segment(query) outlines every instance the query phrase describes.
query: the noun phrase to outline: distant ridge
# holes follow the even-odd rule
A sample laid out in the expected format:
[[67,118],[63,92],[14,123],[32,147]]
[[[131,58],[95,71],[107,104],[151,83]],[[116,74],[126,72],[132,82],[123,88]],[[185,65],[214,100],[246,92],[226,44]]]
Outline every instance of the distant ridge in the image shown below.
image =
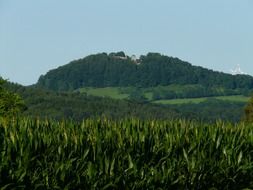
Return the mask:
[[49,71],[46,75],[40,77],[36,85],[43,88],[58,91],[70,91],[84,87],[125,87],[129,86],[140,87],[145,87],[164,86],[174,84],[184,85],[189,84],[199,84],[208,87],[216,86],[223,87],[227,89],[253,89],[253,77],[246,75],[233,75],[215,71],[198,66],[194,66],[189,63],[173,57],[169,57],[158,53],[149,53],[146,55],[142,55],[139,59],[128,56],[123,52],[119,52],[117,53],[102,53],[88,56],[82,59],[73,61],[68,64]]

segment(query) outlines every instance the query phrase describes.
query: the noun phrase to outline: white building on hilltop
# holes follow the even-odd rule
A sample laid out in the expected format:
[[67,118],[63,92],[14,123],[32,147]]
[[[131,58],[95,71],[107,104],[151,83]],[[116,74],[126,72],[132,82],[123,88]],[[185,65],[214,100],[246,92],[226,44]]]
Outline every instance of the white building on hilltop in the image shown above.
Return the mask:
[[246,73],[242,71],[239,64],[238,64],[236,68],[235,69],[231,69],[231,74],[236,75],[241,75],[246,74]]

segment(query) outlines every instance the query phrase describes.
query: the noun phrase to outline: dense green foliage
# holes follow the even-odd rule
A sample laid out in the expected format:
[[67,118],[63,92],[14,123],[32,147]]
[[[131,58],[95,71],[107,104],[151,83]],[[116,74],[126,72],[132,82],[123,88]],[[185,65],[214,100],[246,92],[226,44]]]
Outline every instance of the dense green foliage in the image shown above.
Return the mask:
[[5,89],[5,85],[7,82],[0,77],[0,117],[15,116],[19,113],[25,108],[24,102],[23,101],[18,94],[14,93],[11,92]]
[[232,189],[253,188],[253,126],[241,124],[235,126],[223,123],[209,124],[182,121],[150,121],[128,120],[112,121],[104,119],[95,120],[86,120],[81,123],[67,122],[56,122],[45,120],[20,119],[10,121],[0,120],[0,187],[7,189],[197,189]]
[[[193,66],[189,63],[179,60],[181,59],[161,55],[157,53],[150,53],[145,56],[141,56],[137,63],[120,52],[119,55],[102,53],[103,54],[92,55],[82,59],[71,62],[71,63],[48,72],[45,76],[41,76],[37,84],[37,86],[53,90],[62,91],[60,90],[66,91],[78,89],[84,87],[125,87],[130,86],[143,88],[148,87],[165,86],[173,84],[177,84],[181,85],[192,84],[198,85],[198,89],[193,92],[190,88],[188,94],[183,96],[200,97],[204,95],[206,96],[219,95],[219,88],[223,89],[222,94],[233,94],[233,90],[238,89],[242,95],[242,93],[248,93],[249,90],[253,88],[253,77],[245,75],[237,75],[235,76],[219,72],[215,72],[201,67]],[[168,91],[167,96],[172,97],[177,96],[174,94],[169,94]]]

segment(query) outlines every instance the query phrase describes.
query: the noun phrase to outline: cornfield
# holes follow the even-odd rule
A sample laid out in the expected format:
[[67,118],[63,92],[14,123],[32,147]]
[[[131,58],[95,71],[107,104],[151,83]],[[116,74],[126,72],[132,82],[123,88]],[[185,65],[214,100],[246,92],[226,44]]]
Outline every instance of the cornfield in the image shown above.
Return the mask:
[[60,122],[47,120],[31,119],[20,119],[6,120],[2,119],[0,123],[0,189],[119,189],[248,189],[253,188],[253,125],[243,123],[235,125],[218,122],[214,124],[207,124],[182,120],[168,121],[142,121],[135,119],[123,119],[119,122],[105,119],[89,119],[79,123],[71,121],[64,121]]

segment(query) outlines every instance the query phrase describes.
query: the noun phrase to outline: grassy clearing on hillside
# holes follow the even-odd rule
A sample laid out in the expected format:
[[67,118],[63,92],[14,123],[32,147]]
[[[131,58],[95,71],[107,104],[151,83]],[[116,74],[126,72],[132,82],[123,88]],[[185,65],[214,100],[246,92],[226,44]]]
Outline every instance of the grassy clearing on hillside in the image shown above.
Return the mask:
[[151,92],[146,92],[144,93],[145,99],[146,97],[148,101],[152,101],[153,95],[153,93]]
[[189,104],[193,103],[195,104],[203,102],[209,99],[210,98],[214,98],[220,100],[235,102],[248,102],[250,98],[240,95],[237,95],[233,96],[224,96],[210,97],[196,98],[192,98],[178,99],[162,100],[155,101],[152,103],[165,104]]
[[[136,92],[143,95],[148,101],[154,101],[154,103],[167,104],[181,104],[198,103],[206,101],[209,97],[192,98],[182,98],[182,94],[183,94],[190,89],[191,93],[197,92],[200,87],[202,86],[198,85],[170,85],[168,86],[160,86],[149,88],[124,87],[114,87],[96,88],[92,87],[82,88],[78,90],[78,91],[89,94],[90,95],[101,97],[109,97],[115,99],[128,99],[130,98],[132,94],[136,94]],[[223,96],[223,92],[225,95],[225,92],[223,88],[218,88],[217,86],[216,91],[220,93],[221,95],[212,97],[221,100],[225,100],[233,102],[246,102],[250,99],[249,98],[242,95],[235,95]],[[178,97],[167,97],[168,93],[173,93],[178,94]],[[158,94],[157,93],[159,94],[161,100],[154,100],[154,94]],[[239,93],[238,90],[234,90],[234,94]],[[188,95],[191,97],[189,93]],[[185,94],[186,97],[188,96]]]
[[242,95],[236,95],[234,96],[225,96],[215,97],[216,99],[228,101],[237,102],[249,102],[250,98],[251,97],[247,97]]
[[23,119],[10,121],[0,120],[0,186],[4,189],[236,189],[253,188],[253,126],[244,124],[234,125],[218,122],[214,124],[208,124],[189,122],[183,120],[173,121],[148,121],[130,120],[112,121],[104,119],[94,120],[86,120],[81,123],[67,122],[56,122],[45,120],[36,120]]
[[152,103],[165,104],[186,104],[195,103],[199,103],[203,102],[207,100],[207,98],[187,98],[183,99],[176,99],[160,100],[155,101]]
[[91,88],[82,88],[78,90],[82,93],[88,93],[86,94],[95,96],[104,97],[109,97],[115,99],[124,99],[128,98],[129,94],[124,94],[120,92],[120,88],[116,87],[111,87],[99,88],[95,88],[89,87]]

